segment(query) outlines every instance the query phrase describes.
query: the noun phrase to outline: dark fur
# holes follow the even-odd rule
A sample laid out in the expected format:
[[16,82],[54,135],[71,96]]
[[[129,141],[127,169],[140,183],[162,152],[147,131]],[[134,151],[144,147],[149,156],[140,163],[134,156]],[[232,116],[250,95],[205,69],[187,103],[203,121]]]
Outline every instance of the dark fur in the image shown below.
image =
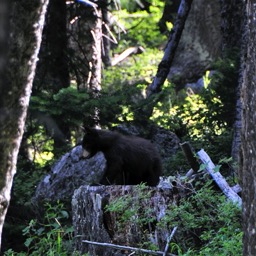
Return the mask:
[[93,129],[89,128],[85,128],[85,133],[82,144],[83,148],[90,153],[87,158],[94,156],[98,151],[102,151],[107,161],[107,165],[106,172],[100,184],[108,185],[110,184],[123,185],[135,185],[143,182],[150,186],[156,186],[159,181],[159,177],[162,173],[161,160],[159,155],[152,143],[147,140],[133,136],[125,136],[115,132]]

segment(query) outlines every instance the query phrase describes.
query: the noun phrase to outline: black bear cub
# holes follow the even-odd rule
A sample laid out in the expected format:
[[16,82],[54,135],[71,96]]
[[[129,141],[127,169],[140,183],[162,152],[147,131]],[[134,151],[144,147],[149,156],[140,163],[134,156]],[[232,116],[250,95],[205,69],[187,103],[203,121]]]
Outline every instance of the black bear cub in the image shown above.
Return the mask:
[[84,129],[85,133],[82,144],[83,150],[83,155],[85,158],[89,158],[95,155],[98,151],[102,151],[107,161],[107,166],[105,174],[100,183],[104,185],[109,185],[113,184],[118,185],[135,185],[143,182],[150,186],[155,186],[159,183],[159,178],[162,172],[161,159],[156,149],[150,141],[134,136],[125,136],[116,132],[94,129],[85,127]]

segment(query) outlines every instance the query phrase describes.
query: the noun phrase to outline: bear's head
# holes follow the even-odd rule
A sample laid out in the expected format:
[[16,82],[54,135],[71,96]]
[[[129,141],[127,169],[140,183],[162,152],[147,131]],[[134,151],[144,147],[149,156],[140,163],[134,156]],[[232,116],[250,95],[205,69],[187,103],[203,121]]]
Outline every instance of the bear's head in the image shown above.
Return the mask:
[[83,151],[82,156],[87,159],[93,157],[99,150],[98,146],[97,145],[97,141],[99,137],[99,135],[96,129],[94,129],[87,127],[83,127],[84,135],[82,143]]

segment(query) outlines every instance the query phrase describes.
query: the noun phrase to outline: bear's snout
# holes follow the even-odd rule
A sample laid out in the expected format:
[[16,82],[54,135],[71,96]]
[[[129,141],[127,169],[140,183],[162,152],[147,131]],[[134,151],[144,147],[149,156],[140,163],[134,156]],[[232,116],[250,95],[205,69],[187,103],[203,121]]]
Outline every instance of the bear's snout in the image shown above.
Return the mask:
[[84,159],[90,158],[90,152],[84,149],[82,151],[82,158],[86,158]]

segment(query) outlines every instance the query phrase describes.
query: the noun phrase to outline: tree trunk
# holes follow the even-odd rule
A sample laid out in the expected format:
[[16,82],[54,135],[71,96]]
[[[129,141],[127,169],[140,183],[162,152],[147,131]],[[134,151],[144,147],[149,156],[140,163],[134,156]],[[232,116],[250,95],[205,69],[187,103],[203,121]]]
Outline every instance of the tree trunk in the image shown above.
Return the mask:
[[[165,215],[168,205],[175,204],[178,197],[171,189],[160,189],[146,186],[143,190],[137,186],[82,186],[74,192],[72,203],[72,209],[74,232],[76,238],[74,243],[75,251],[82,253],[89,253],[89,255],[93,255],[110,256],[119,255],[117,250],[89,244],[82,241],[87,240],[94,242],[113,243],[119,245],[123,245],[137,247],[141,248],[142,244],[150,241],[163,251],[165,247],[167,238],[171,232],[171,227],[163,226],[159,227],[155,224]],[[130,209],[135,212],[122,223],[121,217],[122,213],[118,212],[107,211],[105,207],[114,202],[121,197],[126,209]],[[143,216],[147,215],[147,221],[143,224],[137,221]],[[151,210],[143,212],[145,208],[150,205]]]
[[174,18],[174,17],[178,11],[180,3],[180,0],[172,1],[174,0],[165,0],[165,4],[162,17],[161,18],[158,23],[159,28],[161,33],[168,33],[167,22],[171,22],[173,23],[175,19]]
[[221,46],[221,35],[220,31],[221,13],[220,4],[218,0],[206,1],[208,0],[194,0],[191,6],[191,9],[187,19],[181,39],[174,57],[173,62],[168,75],[168,80],[175,82],[176,90],[178,91],[184,88],[187,83],[194,83],[205,74],[206,70],[210,69],[215,61],[219,58]]
[[75,15],[76,15],[77,20],[70,25],[70,35],[71,33],[70,44],[71,48],[74,50],[73,63],[73,69],[76,76],[77,83],[79,89],[88,88],[98,92],[101,88],[101,72],[102,60],[101,55],[102,49],[101,45],[102,41],[102,13],[100,8],[82,4],[77,6]]
[[109,18],[109,13],[107,8],[108,7],[104,5],[101,7],[102,15],[102,19],[103,23],[102,25],[103,41],[102,54],[102,60],[105,66],[106,67],[112,66],[111,65],[111,55],[110,57],[111,42],[109,38],[110,38],[109,27],[110,23]]
[[[222,50],[223,58],[227,54],[234,50],[237,51],[241,51],[242,31],[243,16],[244,4],[244,0],[220,0],[221,8],[221,20],[222,42]],[[231,86],[236,89],[236,105],[234,105],[235,112],[234,129],[233,142],[232,144],[231,155],[234,161],[238,163],[239,162],[239,158],[241,142],[241,138],[240,134],[241,130],[241,110],[242,110],[241,106],[240,95],[240,87],[241,81],[237,81],[237,83]],[[240,75],[240,80],[243,78]]]
[[251,256],[256,255],[256,206],[255,202],[256,188],[256,149],[255,145],[256,141],[256,129],[255,125],[256,121],[256,82],[255,78],[256,70],[256,50],[255,46],[256,38],[256,27],[255,23],[256,17],[256,12],[255,1],[251,0],[246,0],[246,12],[247,22],[245,28],[244,38],[245,44],[243,72],[243,79],[241,89],[243,111],[242,114],[242,135],[241,140],[242,150],[241,173],[242,180],[243,212],[243,229],[244,233],[243,242],[243,256]]
[[[0,237],[2,234],[2,230],[5,217],[10,199],[10,194],[13,181],[13,177],[16,171],[16,167],[17,157],[23,133],[26,116],[35,70],[38,53],[41,41],[41,37],[48,0],[39,0],[29,1],[25,0],[13,1],[10,4],[8,0],[6,1],[1,1],[0,16],[0,25],[4,30],[4,34],[0,34],[0,45],[5,47],[0,53],[0,108],[0,176]],[[8,17],[11,17],[9,25],[8,24]]]
[[36,73],[35,80],[33,88],[33,93],[38,91],[47,90],[56,93],[61,89],[69,86],[70,82],[67,57],[67,26],[66,19],[67,21],[66,6],[66,2],[62,0],[49,0],[48,12],[47,12],[45,25],[43,31],[42,46],[39,53],[39,60]]
[[150,97],[152,94],[160,92],[169,72],[171,66],[176,52],[176,50],[180,41],[183,30],[192,4],[193,0],[182,0],[180,4],[180,5],[177,17],[173,28],[170,34],[168,42],[165,50],[164,55],[158,67],[157,73],[153,81],[147,89],[147,97]]
[[[67,39],[67,19],[66,2],[62,0],[49,0],[48,11],[46,16],[46,20],[43,32],[42,45],[39,54],[39,60],[33,87],[33,95],[36,95],[44,90],[46,90],[51,93],[57,93],[60,89],[68,87],[70,84],[69,70],[68,66],[67,51],[68,40]],[[39,112],[37,113],[33,113],[39,121],[41,115],[46,120],[51,120],[54,124],[49,131],[46,129],[54,139],[54,153],[58,154],[62,150],[66,147],[67,141],[70,141],[70,129],[61,118],[58,120]]]

